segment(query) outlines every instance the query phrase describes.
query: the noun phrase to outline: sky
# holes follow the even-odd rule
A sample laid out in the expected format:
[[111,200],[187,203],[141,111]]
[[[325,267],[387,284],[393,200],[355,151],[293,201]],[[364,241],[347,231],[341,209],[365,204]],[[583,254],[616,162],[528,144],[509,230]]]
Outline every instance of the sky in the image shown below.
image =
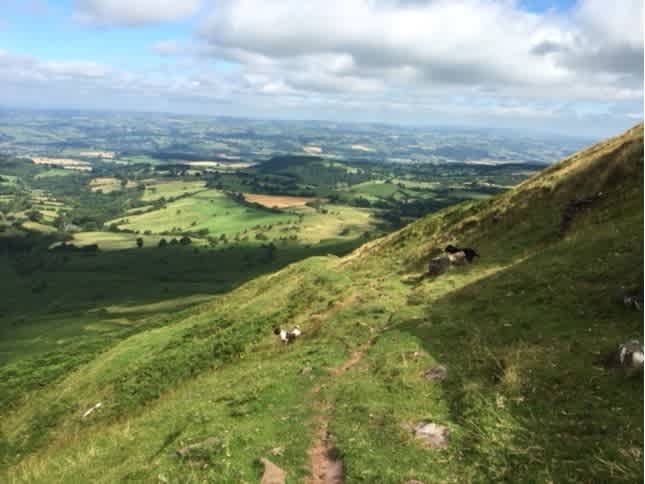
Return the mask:
[[0,107],[149,111],[277,119],[310,119],[401,124],[508,128],[601,137],[617,133],[643,119],[643,0],[159,0],[0,0]]

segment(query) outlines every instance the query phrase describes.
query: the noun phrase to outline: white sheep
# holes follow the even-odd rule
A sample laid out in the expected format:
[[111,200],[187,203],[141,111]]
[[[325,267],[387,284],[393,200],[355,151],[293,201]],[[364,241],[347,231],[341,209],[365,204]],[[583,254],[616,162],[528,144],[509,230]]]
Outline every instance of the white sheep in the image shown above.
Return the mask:
[[281,341],[286,344],[291,342],[303,333],[300,328],[297,324],[291,331],[287,331],[278,327],[274,327],[274,334],[279,336]]

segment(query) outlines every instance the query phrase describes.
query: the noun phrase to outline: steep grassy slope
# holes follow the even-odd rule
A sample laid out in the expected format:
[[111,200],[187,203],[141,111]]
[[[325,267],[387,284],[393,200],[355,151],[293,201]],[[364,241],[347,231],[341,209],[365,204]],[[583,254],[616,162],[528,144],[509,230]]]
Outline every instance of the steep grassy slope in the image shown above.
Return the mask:
[[[257,482],[261,473],[258,458],[266,456],[288,472],[288,482],[301,482],[309,473],[308,452],[324,429],[330,431],[327,445],[343,463],[345,482],[529,482],[637,482],[643,479],[643,374],[630,375],[603,368],[597,358],[626,340],[642,337],[642,314],[623,306],[622,291],[643,286],[643,128],[642,124],[621,136],[594,146],[555,165],[501,196],[482,202],[468,202],[427,217],[388,237],[369,243],[345,258],[313,257],[253,281],[202,306],[184,311],[174,321],[164,321],[105,350],[99,357],[46,386],[30,392],[1,419],[0,453],[8,482]],[[451,242],[476,247],[482,258],[435,277],[421,277],[429,258]],[[423,420],[447,426],[449,446],[442,449],[423,448],[408,429]],[[290,346],[280,346],[270,329],[300,323],[305,335]],[[572,200],[594,196],[603,194],[563,226],[561,216]],[[424,379],[424,372],[439,362],[447,367],[447,378],[441,382]],[[213,437],[207,446],[180,459],[174,450]],[[81,415],[99,401],[103,405],[84,419]]]

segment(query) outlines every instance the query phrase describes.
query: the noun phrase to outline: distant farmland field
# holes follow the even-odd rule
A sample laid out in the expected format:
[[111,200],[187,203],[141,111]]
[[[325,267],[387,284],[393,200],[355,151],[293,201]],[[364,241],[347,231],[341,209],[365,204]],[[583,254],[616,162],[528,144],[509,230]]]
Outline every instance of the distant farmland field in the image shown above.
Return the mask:
[[190,193],[194,193],[204,188],[206,183],[202,181],[188,181],[176,180],[170,181],[154,180],[150,180],[145,182],[145,190],[141,200],[144,201],[151,201],[158,200],[162,198],[170,199]]
[[247,193],[243,193],[245,200],[249,202],[254,203],[270,208],[278,208],[301,207],[306,205],[306,203],[318,200],[317,198],[309,197],[286,196],[280,195],[270,195]]
[[149,230],[153,233],[169,232],[173,230],[188,231],[196,231],[207,229],[211,235],[234,234],[244,230],[248,230],[255,226],[279,223],[285,223],[297,220],[297,216],[292,214],[271,212],[266,210],[248,207],[230,198],[220,191],[209,189],[191,195],[169,203],[162,208],[144,213],[114,220],[109,223],[116,223],[120,228],[144,232]]

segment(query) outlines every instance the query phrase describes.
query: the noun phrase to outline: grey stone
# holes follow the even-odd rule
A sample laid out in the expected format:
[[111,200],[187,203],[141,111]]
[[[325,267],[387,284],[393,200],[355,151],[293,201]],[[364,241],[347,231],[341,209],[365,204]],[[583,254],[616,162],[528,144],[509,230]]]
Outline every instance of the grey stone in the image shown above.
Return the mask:
[[199,443],[194,443],[181,448],[176,450],[176,455],[181,458],[187,458],[194,454],[214,446],[218,446],[220,444],[220,440],[215,437],[210,437]]
[[449,431],[447,427],[433,422],[424,421],[417,424],[414,428],[414,433],[415,437],[423,442],[427,447],[434,448],[442,448],[447,446],[448,442],[447,438]]
[[447,376],[448,371],[446,367],[442,365],[438,365],[429,369],[424,373],[424,377],[428,380],[435,381],[443,381]]

